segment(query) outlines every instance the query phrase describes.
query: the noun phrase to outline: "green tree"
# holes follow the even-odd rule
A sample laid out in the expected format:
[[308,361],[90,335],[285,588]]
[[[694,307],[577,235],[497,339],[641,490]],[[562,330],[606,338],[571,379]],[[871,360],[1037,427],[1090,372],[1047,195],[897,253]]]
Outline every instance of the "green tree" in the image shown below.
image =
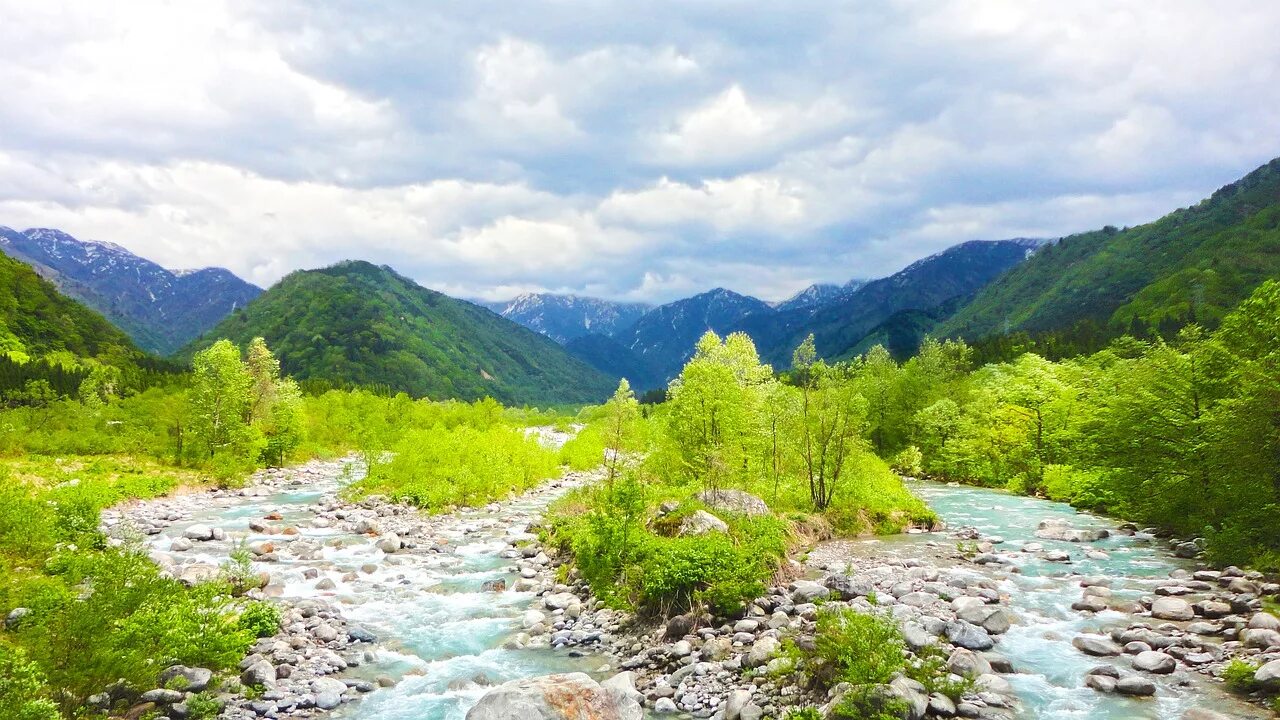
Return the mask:
[[830,506],[844,474],[847,460],[858,448],[866,412],[865,402],[839,370],[816,358],[814,339],[811,334],[793,353],[793,365],[801,388],[800,449],[807,475],[810,500],[815,511],[823,511]]
[[622,457],[635,431],[635,424],[640,415],[638,403],[627,379],[622,378],[614,394],[605,405],[606,485],[612,489]]
[[241,359],[239,350],[230,341],[221,340],[193,356],[193,374],[190,401],[192,412],[192,434],[196,436],[210,459],[223,451],[241,459],[248,454],[245,450],[256,445],[255,431],[249,423],[253,400],[252,389],[255,380]]

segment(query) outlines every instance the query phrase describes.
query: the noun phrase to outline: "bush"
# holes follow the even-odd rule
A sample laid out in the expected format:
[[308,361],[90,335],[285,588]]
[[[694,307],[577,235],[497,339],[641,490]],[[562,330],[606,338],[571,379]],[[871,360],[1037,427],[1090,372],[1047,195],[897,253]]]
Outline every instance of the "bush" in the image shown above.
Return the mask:
[[30,662],[22,649],[0,642],[0,717],[9,720],[60,720],[57,708],[46,696],[48,692],[43,676],[36,665]]
[[1257,665],[1234,657],[1222,670],[1222,678],[1232,689],[1242,692],[1252,691],[1256,687],[1255,676],[1258,669]]
[[279,630],[281,617],[279,609],[275,604],[268,601],[252,601],[240,613],[238,621],[239,628],[250,633],[253,637],[260,638],[274,636]]
[[910,476],[920,476],[923,472],[923,456],[920,449],[913,445],[902,450],[891,460],[890,465],[892,469],[900,474]]

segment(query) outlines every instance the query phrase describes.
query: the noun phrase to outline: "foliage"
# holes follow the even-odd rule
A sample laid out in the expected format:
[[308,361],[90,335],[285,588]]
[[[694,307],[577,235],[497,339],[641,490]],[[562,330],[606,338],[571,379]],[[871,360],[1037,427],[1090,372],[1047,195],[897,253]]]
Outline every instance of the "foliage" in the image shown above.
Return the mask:
[[28,660],[25,652],[19,647],[13,647],[0,640],[0,716],[9,720],[58,720],[59,716],[56,705],[49,698],[43,675],[37,666]]
[[246,631],[256,638],[271,637],[279,631],[281,616],[278,607],[273,603],[265,601],[251,601],[240,612],[238,620],[239,628]]
[[520,430],[500,424],[481,429],[466,425],[450,428],[443,425],[405,431],[391,447],[391,460],[374,464],[366,477],[352,486],[349,491],[358,494],[380,494],[434,511],[440,511],[451,507],[480,505],[518,493],[558,474],[557,454]]
[[1221,677],[1232,689],[1243,692],[1252,691],[1256,687],[1255,676],[1259,666],[1239,658],[1234,658],[1224,666],[1221,673]]
[[422,398],[476,400],[488,396],[510,403],[566,403],[598,401],[607,396],[613,380],[568,355],[557,343],[476,305],[428,290],[386,268],[362,262],[345,262],[325,269],[293,272],[183,351],[185,357],[223,337],[241,345],[263,336],[280,359],[283,371],[301,381],[320,379],[350,385],[387,388]]

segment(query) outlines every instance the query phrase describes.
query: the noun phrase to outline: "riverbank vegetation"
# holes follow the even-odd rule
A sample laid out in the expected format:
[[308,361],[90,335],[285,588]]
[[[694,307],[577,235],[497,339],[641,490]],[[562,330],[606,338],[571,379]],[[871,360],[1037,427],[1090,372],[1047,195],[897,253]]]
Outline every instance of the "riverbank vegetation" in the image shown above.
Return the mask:
[[[938,480],[966,482],[1035,494],[1156,527],[1183,537],[1199,537],[1215,563],[1247,565],[1270,571],[1280,570],[1280,281],[1264,283],[1211,333],[1190,325],[1168,340],[1139,341],[1125,336],[1095,354],[1054,362],[1028,352],[1013,360],[968,370],[964,345],[926,342],[916,357],[899,366],[876,349],[858,361],[874,373],[877,392],[869,395],[873,434],[880,454]],[[941,368],[941,383],[921,393],[919,367]],[[957,361],[938,364],[946,356]]]
[[642,412],[625,383],[595,416],[608,460],[604,482],[572,492],[554,506],[549,525],[550,539],[576,559],[576,566],[598,596],[615,605],[664,615],[700,607],[727,616],[761,593],[782,566],[788,549],[801,541],[830,536],[898,532],[911,525],[929,526],[937,519],[874,452],[873,421],[866,398],[874,382],[854,368],[829,366],[815,357],[811,341],[797,351],[798,376],[794,384],[783,383],[758,357],[751,339],[739,333],[722,339],[708,332],[669,391],[667,402]]

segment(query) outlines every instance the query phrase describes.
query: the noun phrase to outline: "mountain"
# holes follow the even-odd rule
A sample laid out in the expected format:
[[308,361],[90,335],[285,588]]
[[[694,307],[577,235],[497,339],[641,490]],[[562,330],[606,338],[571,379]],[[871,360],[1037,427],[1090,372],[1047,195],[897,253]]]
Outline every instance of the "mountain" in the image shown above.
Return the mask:
[[565,344],[565,350],[576,358],[608,375],[626,378],[634,389],[640,392],[665,386],[666,376],[655,368],[644,357],[610,337],[597,334],[590,334],[577,337]]
[[1130,331],[1158,330],[1166,333],[1192,320],[1212,326],[1266,278],[1280,276],[1280,159],[1275,159],[1192,207],[1180,209],[1152,223],[1124,229],[1110,227],[1061,239],[977,294],[973,301],[939,327],[938,333],[975,340],[1010,332],[1069,331],[1103,340]]
[[417,396],[473,400],[489,395],[507,404],[560,404],[602,401],[613,389],[616,381],[568,355],[556,342],[471,303],[427,289],[387,268],[360,261],[347,261],[324,269],[293,272],[182,351],[185,356],[223,336],[241,345],[261,335],[281,360],[284,371],[299,379],[319,379],[359,385],[380,385]]
[[170,271],[113,243],[82,241],[58,230],[38,228],[20,232],[0,227],[0,250],[31,265],[63,292],[101,313],[131,336],[142,348],[160,354],[172,353],[214,325],[237,307],[241,307],[262,291],[222,268],[208,268],[191,271]]
[[510,301],[484,304],[500,315],[564,344],[576,338],[591,334],[611,336],[618,331],[631,325],[650,309],[649,305],[637,303],[622,303],[572,295],[538,294],[523,294]]
[[721,288],[716,289],[655,308],[644,315],[631,326],[616,333],[614,338],[619,344],[635,353],[643,365],[652,369],[657,380],[661,383],[677,374],[692,353],[697,339],[709,329],[725,335],[745,320],[757,316],[773,316],[776,311],[763,301]]
[[126,335],[100,315],[62,294],[48,281],[38,275],[29,265],[0,254],[0,353],[18,361],[48,357],[54,354],[62,354],[82,358],[109,360],[141,354]]
[[813,333],[819,354],[827,358],[849,357],[868,334],[897,313],[914,310],[929,314],[949,304],[953,307],[1035,252],[1042,244],[1040,240],[1015,239],[1011,240],[965,242],[923,259],[888,277],[863,283],[854,290],[815,308],[806,308],[749,317],[730,329],[747,333],[755,340],[763,358],[779,369],[789,366],[792,352],[808,334]]

